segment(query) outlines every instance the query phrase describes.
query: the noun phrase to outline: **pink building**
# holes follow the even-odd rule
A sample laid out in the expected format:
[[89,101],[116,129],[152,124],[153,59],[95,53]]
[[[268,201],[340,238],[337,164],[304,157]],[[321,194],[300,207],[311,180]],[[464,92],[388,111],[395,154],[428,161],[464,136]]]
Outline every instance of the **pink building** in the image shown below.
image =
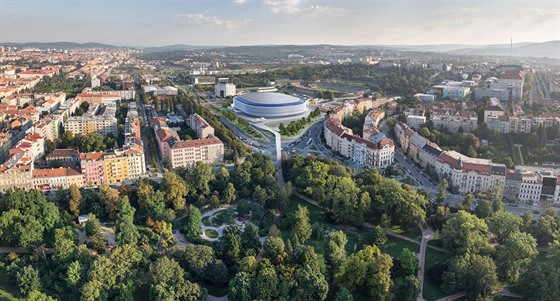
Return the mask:
[[98,185],[104,182],[105,177],[104,168],[104,152],[91,152],[89,153],[81,153],[80,156],[81,173],[84,175],[84,185]]

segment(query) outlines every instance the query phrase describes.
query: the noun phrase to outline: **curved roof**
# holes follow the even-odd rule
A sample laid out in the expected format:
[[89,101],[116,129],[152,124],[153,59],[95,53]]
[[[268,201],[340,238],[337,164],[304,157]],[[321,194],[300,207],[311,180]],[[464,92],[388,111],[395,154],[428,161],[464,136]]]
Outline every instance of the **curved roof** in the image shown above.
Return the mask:
[[281,93],[249,93],[234,97],[236,100],[249,105],[256,105],[266,107],[278,107],[294,105],[304,104],[304,101],[296,97]]

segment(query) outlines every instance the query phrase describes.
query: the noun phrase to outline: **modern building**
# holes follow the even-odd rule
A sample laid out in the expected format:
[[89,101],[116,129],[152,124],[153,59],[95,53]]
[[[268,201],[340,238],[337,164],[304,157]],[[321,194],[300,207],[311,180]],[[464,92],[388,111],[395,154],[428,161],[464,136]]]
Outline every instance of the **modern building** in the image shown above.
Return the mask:
[[226,81],[219,81],[219,82],[215,84],[214,91],[216,97],[224,98],[230,96],[235,96],[236,94],[236,86],[233,84]]
[[233,97],[233,107],[247,115],[255,117],[278,118],[302,114],[308,111],[305,101],[296,97],[280,93],[249,93]]

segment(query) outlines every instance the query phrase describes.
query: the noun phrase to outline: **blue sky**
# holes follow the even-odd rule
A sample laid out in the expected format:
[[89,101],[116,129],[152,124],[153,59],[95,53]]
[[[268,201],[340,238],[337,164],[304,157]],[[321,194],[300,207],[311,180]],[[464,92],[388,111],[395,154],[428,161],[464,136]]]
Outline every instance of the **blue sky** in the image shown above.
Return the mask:
[[365,45],[380,44],[490,44],[509,43],[510,36],[515,42],[560,40],[560,0],[509,1],[499,0],[474,1],[456,0],[439,1],[433,0],[352,0],[348,1],[280,0],[145,0],[0,0],[0,42],[50,42],[54,41],[99,42],[125,46],[160,46],[174,44],[205,45],[317,44]]

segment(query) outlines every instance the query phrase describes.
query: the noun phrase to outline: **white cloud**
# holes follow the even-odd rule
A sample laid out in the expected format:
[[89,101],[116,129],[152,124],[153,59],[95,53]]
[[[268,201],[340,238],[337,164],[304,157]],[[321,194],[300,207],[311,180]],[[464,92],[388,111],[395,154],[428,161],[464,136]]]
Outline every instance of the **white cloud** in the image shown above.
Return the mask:
[[548,21],[553,21],[557,20],[559,11],[556,9],[547,9],[531,8],[520,12],[518,19],[519,23],[526,25],[529,24],[537,24],[544,23]]
[[234,3],[239,4],[243,4],[247,1],[245,0],[234,0]]
[[207,25],[213,27],[217,27],[225,29],[231,31],[235,31],[239,29],[243,25],[250,23],[252,21],[249,19],[245,19],[241,20],[235,19],[229,20],[221,19],[216,16],[208,16],[203,13],[198,14],[178,14],[174,16],[181,25],[186,23],[190,24]]
[[291,15],[303,15],[313,17],[340,16],[345,15],[347,11],[345,9],[341,8],[326,6],[313,5],[309,6],[302,6],[302,0],[263,0],[263,3],[271,7],[271,13],[281,13]]

